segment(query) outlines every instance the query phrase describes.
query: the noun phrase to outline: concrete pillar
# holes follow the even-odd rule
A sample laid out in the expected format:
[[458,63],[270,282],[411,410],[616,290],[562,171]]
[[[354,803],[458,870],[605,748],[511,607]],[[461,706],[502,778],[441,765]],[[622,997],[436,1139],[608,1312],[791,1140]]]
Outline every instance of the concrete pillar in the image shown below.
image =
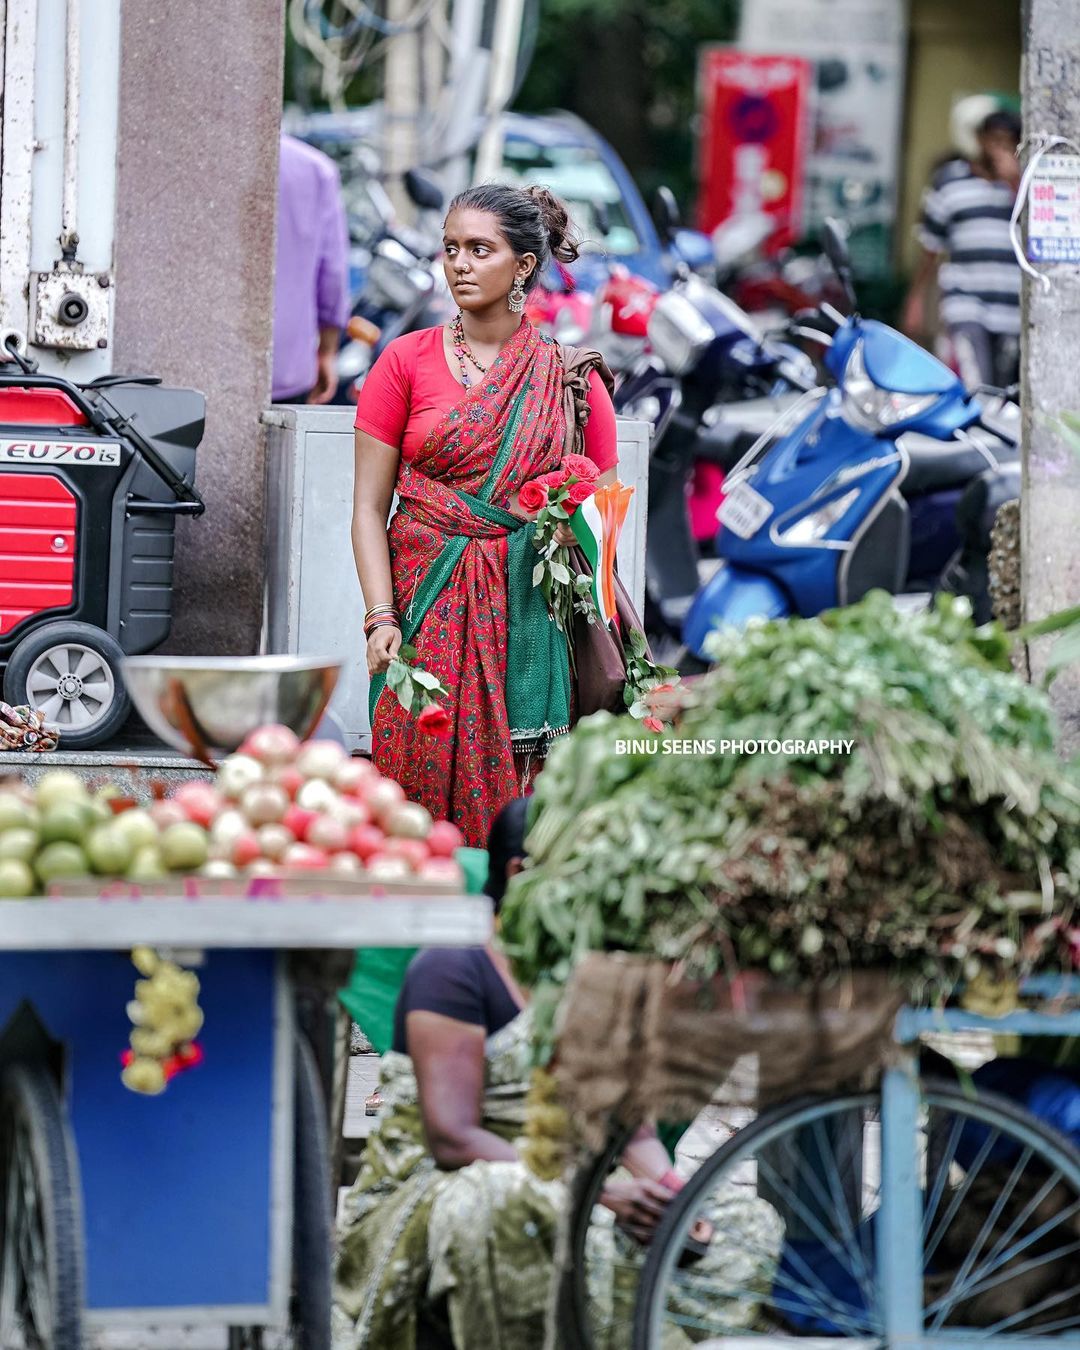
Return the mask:
[[208,505],[203,518],[179,521],[176,611],[169,651],[203,654],[241,654],[256,651],[261,627],[263,575],[264,439],[258,416],[269,403],[278,146],[282,91],[284,20],[282,5],[263,0],[230,0],[224,5],[182,0],[166,5],[139,0],[123,5],[116,251],[115,371],[157,373],[167,382],[201,388],[208,396],[207,432],[199,453],[198,485]]
[[[1080,333],[1080,266],[1057,264],[1044,268],[1052,283],[1049,291],[1028,277],[1024,282],[1022,389],[1024,456],[1021,526],[1023,612],[1028,622],[1080,601],[1080,457],[1061,433],[1061,413],[1080,413],[1080,362],[1076,359]],[[1080,7],[1075,0],[1026,0],[1023,75],[1024,136],[1046,133],[1069,137],[1080,146]],[[1062,749],[1068,753],[1080,748],[1080,670],[1061,675],[1052,686],[1052,697],[1062,730]],[[1033,643],[1028,654],[1032,679],[1041,680],[1052,638]]]

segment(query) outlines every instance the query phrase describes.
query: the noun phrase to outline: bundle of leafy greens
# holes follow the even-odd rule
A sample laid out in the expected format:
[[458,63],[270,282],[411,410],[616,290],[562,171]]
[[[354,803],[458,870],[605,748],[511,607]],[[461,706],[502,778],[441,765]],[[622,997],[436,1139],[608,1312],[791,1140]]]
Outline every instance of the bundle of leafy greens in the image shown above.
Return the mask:
[[[812,619],[770,623],[716,636],[718,667],[689,693],[677,728],[642,743],[640,725],[603,714],[585,720],[553,752],[537,784],[528,842],[529,866],[510,886],[502,913],[502,935],[520,976],[537,989],[563,986],[575,961],[590,950],[623,950],[681,962],[694,977],[755,968],[801,985],[861,967],[890,968],[915,1000],[943,995],[958,981],[1080,966],[1080,769],[1057,758],[1046,696],[1012,673],[1006,635],[994,626],[975,629],[964,602],[945,597],[927,614],[899,615],[887,596],[876,592],[859,604]],[[765,742],[767,753],[747,753],[746,744]],[[850,752],[820,744],[853,741]]]

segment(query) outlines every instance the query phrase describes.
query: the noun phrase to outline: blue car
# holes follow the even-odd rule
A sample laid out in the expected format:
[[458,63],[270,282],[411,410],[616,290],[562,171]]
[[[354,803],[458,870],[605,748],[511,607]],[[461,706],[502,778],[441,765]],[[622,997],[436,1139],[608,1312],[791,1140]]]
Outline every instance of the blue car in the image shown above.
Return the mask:
[[671,192],[658,192],[656,214],[663,223],[663,235],[626,166],[612,147],[587,124],[567,112],[540,116],[505,113],[503,161],[508,179],[523,185],[537,183],[547,186],[567,204],[588,249],[573,270],[580,286],[595,290],[607,277],[607,261],[615,261],[664,290],[680,266],[711,272],[715,267],[711,242],[704,234],[678,226]]
[[[504,178],[517,184],[544,183],[566,202],[586,243],[586,251],[573,272],[582,289],[595,289],[607,278],[608,264],[613,260],[665,290],[680,266],[709,273],[715,268],[711,244],[705,234],[679,226],[673,195],[661,188],[656,197],[656,222],[626,166],[612,147],[587,124],[567,112],[542,115],[507,113],[502,117]],[[340,113],[287,114],[284,128],[330,154],[339,164],[355,242],[359,245],[384,206],[385,198],[377,179],[382,105],[373,105]],[[484,128],[478,123],[476,141]]]

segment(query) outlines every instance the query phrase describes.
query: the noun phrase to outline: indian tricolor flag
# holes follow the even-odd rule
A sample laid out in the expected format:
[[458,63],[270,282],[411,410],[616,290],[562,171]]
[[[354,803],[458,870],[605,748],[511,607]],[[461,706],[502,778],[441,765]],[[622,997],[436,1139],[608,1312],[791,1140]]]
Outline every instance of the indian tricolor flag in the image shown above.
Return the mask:
[[600,488],[572,513],[570,522],[577,540],[592,565],[593,579],[591,591],[596,610],[602,622],[609,626],[616,617],[614,574],[617,544],[634,490],[617,481]]

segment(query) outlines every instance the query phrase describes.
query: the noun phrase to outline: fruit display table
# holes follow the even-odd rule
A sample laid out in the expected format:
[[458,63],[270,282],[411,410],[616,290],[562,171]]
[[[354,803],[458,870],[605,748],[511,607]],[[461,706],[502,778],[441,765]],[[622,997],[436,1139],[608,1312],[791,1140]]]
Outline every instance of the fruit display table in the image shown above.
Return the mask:
[[[256,1327],[294,1330],[293,1344],[324,1350],[329,1344],[331,1188],[324,1107],[310,1048],[295,1032],[293,954],[326,952],[330,962],[357,946],[480,945],[491,933],[491,909],[484,899],[405,894],[293,899],[175,898],[135,899],[44,899],[0,902],[0,1346],[22,1346],[27,1326],[50,1350],[85,1350],[94,1325],[231,1326],[232,1346],[258,1345]],[[121,1085],[119,1059],[131,1029],[124,1009],[133,992],[132,947],[150,943],[196,969],[205,1024],[199,1039],[204,1059],[157,1096],[140,1096]]]

